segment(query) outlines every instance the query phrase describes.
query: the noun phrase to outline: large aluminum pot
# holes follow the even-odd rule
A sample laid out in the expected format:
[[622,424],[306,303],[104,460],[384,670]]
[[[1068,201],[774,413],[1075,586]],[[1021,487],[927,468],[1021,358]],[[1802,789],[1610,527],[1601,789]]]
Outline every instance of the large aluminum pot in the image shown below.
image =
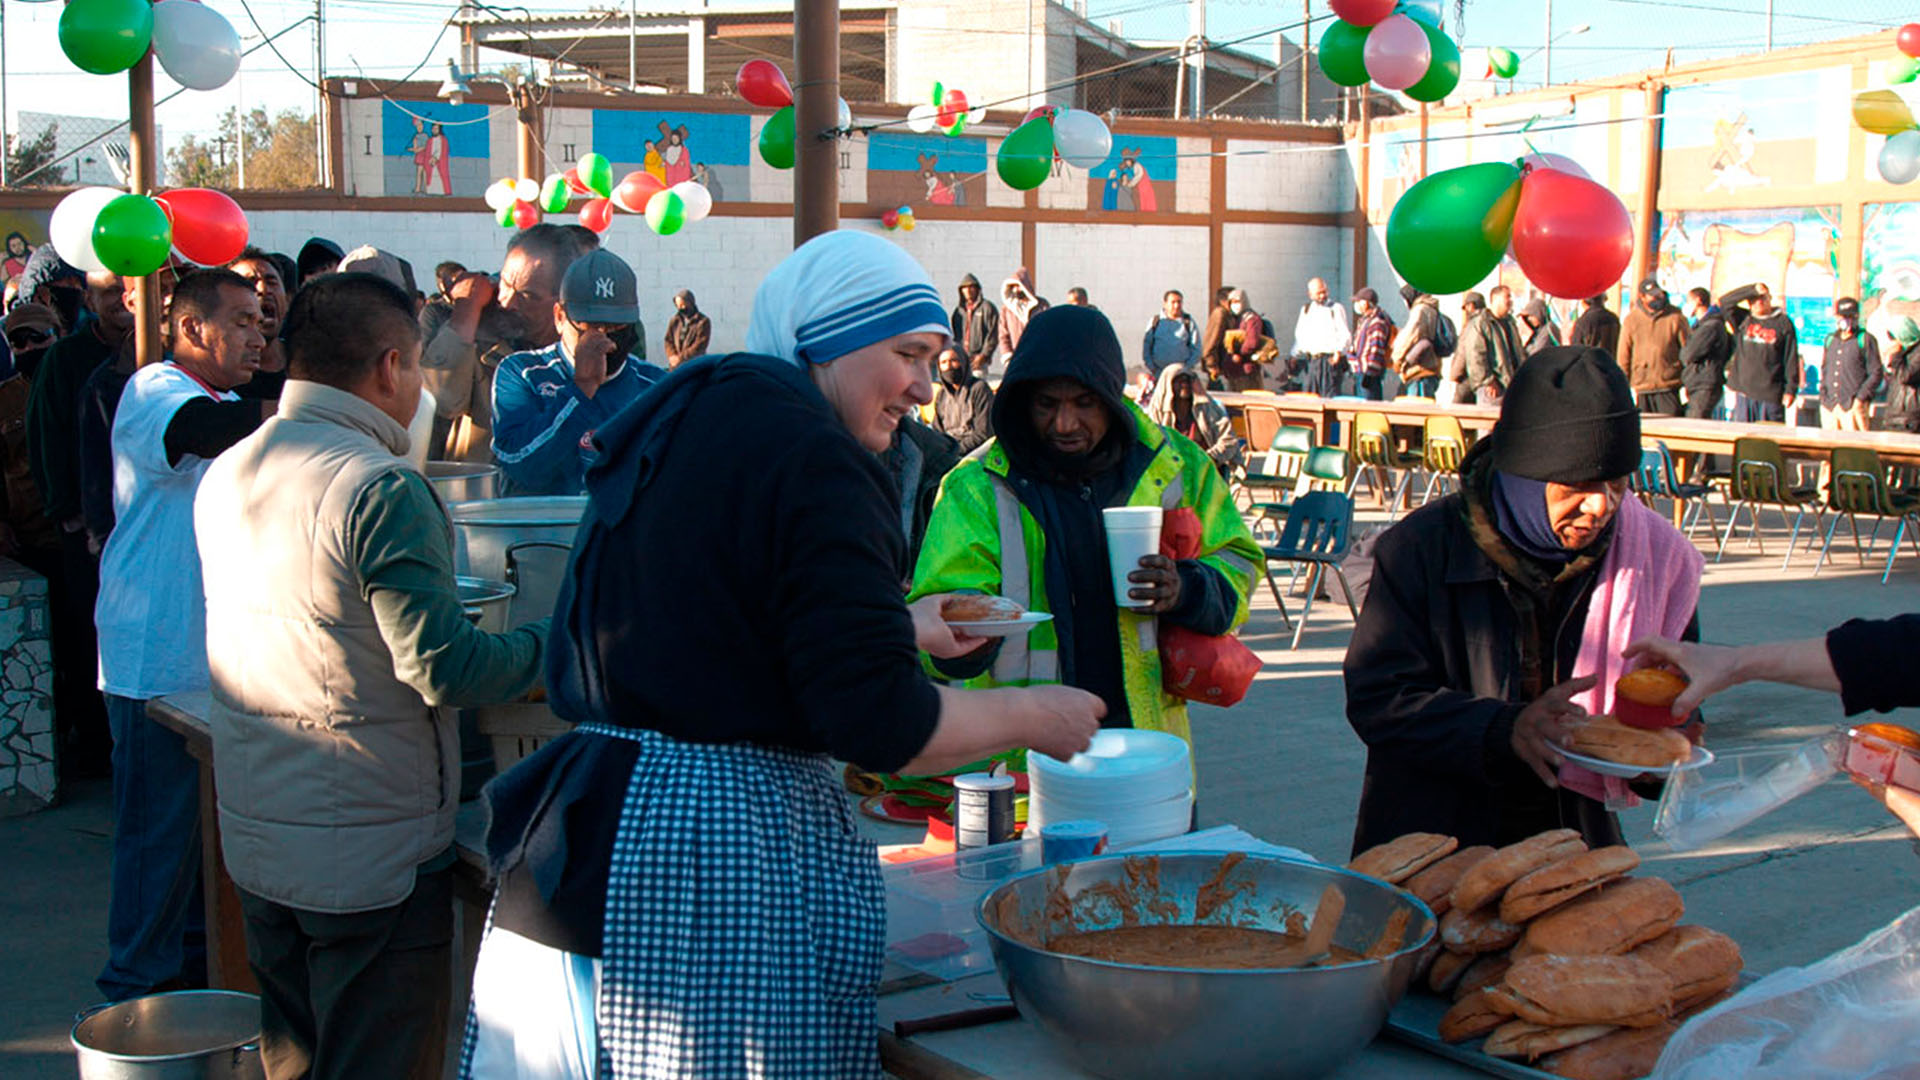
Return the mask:
[[516,586],[507,582],[460,576],[456,578],[457,593],[465,614],[478,628],[495,633],[501,633],[511,628],[509,621],[511,603],[518,591]]
[[[1404,892],[1339,867],[1252,854],[1230,872],[1227,883],[1249,882],[1250,891],[1232,907],[1230,924],[1282,931],[1288,909],[1311,914],[1327,884],[1339,884],[1348,902],[1333,939],[1336,946],[1364,953],[1396,911],[1408,911],[1409,924],[1402,948],[1381,959],[1318,967],[1238,970],[1152,967],[1093,960],[1047,951],[1039,943],[1063,929],[1095,930],[1121,925],[1122,907],[1099,899],[1152,880],[1139,865],[1128,875],[1129,859],[1157,858],[1157,896],[1141,897],[1132,915],[1147,924],[1194,922],[1195,901],[1204,883],[1217,878],[1226,852],[1147,855],[1110,855],[1037,870],[1007,882],[985,896],[977,912],[999,969],[1019,1012],[1039,1027],[1058,1050],[1088,1071],[1110,1078],[1310,1078],[1330,1073],[1375,1037],[1412,978],[1417,954],[1433,937],[1436,923],[1429,908]],[[1045,929],[1085,893],[1082,922]]]
[[77,1052],[80,1080],[265,1080],[258,1047],[260,1035],[260,999],[254,995],[230,991],[197,990],[150,995],[106,1006],[82,1014],[71,1031],[71,1041]]
[[425,464],[424,474],[443,500],[448,503],[495,499],[499,497],[500,481],[502,470],[497,466],[481,463],[445,461],[430,461]]
[[518,589],[510,606],[510,627],[552,615],[574,541],[588,501],[584,495],[500,499],[454,503],[448,507],[455,529],[455,574],[513,584]]
[[[478,797],[485,784],[496,775],[496,763],[492,743],[481,727],[479,710],[467,708],[458,711],[461,766],[460,800],[464,802]],[[510,605],[517,591],[513,584],[458,576],[456,582],[459,597],[466,615],[480,629],[500,634],[510,629]]]

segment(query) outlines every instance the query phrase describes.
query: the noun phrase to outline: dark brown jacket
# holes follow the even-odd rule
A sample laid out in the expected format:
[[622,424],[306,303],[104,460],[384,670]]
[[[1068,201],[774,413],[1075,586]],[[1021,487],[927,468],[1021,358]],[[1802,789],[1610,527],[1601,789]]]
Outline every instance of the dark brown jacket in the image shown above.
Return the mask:
[[1640,393],[1672,390],[1680,388],[1682,371],[1681,355],[1689,330],[1687,320],[1677,309],[1665,304],[1656,312],[1649,312],[1643,303],[1635,302],[1622,321],[1617,362],[1626,375],[1633,390]]

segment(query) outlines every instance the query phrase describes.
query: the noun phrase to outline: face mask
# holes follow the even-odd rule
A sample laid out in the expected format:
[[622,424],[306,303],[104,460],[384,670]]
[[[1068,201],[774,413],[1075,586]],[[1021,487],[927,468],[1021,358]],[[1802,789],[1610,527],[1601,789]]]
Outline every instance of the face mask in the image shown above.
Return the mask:
[[1231,311],[1237,314],[1244,312],[1244,305],[1239,302],[1233,302],[1229,305]]
[[614,347],[614,357],[623,358],[632,353],[634,348],[637,344],[637,334],[631,325],[627,325],[607,335]]

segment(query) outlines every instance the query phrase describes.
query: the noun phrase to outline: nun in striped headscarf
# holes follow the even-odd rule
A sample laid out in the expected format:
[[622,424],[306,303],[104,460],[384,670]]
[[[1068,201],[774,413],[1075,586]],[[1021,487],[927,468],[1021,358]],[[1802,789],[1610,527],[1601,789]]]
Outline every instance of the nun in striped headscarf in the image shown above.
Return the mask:
[[952,657],[980,647],[939,620],[939,597],[908,607],[899,588],[907,569],[896,495],[877,459],[905,415],[930,398],[929,362],[948,340],[946,312],[924,270],[891,242],[844,231],[812,239],[772,271],[756,294],[746,352],[686,362],[599,431],[600,458],[586,479],[590,502],[552,624],[546,671],[552,710],[577,726],[490,784],[490,852],[499,884],[474,983],[461,1075],[475,1078],[878,1077],[876,997],[886,915],[874,846],[860,836],[831,762],[836,757],[872,771],[934,773],[1019,745],[1066,757],[1087,745],[1103,707],[1095,696],[1060,686],[965,692],[934,686],[919,667],[919,650]]

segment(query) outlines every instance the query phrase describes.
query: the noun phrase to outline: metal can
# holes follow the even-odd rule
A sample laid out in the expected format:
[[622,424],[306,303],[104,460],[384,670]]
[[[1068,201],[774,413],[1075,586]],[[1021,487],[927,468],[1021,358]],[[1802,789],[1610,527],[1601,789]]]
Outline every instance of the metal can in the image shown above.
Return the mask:
[[1048,865],[1097,855],[1107,850],[1108,828],[1105,823],[1092,819],[1045,824],[1040,830],[1043,862]]
[[956,775],[953,782],[956,790],[955,809],[955,842],[958,849],[981,847],[1008,842],[1013,839],[1015,820],[1014,799],[1016,783],[1012,776],[982,773]]

